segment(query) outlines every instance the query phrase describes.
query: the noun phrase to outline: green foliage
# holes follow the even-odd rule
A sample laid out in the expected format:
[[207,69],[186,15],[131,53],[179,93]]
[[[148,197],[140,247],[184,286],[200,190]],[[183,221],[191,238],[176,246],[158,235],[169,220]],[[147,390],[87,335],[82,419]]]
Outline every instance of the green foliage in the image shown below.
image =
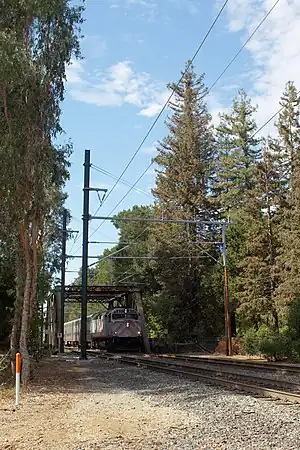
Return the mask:
[[11,329],[11,323],[13,315],[13,308],[15,300],[15,278],[14,261],[10,252],[12,250],[6,247],[6,248],[2,246],[0,253],[0,345],[4,343],[8,346],[9,337]]
[[282,329],[280,331],[276,331],[265,326],[263,326],[257,330],[253,328],[248,329],[243,336],[243,349],[246,354],[251,355],[260,355],[272,361],[279,361],[287,358],[295,361],[299,360],[300,356],[299,349],[300,351],[299,341],[293,339],[291,335],[290,331],[287,327]]
[[27,382],[29,378],[29,352],[33,350],[38,341],[39,317],[39,305],[49,293],[59,266],[61,217],[65,198],[63,191],[68,176],[69,158],[72,148],[70,142],[61,147],[54,145],[54,141],[62,131],[60,124],[60,104],[64,96],[64,84],[66,73],[66,65],[70,63],[72,56],[79,57],[80,26],[82,22],[82,6],[72,6],[68,0],[38,1],[9,0],[4,7],[2,2],[0,18],[0,84],[1,88],[0,101],[0,157],[1,161],[0,174],[0,241],[11,245],[16,280],[14,313],[12,323],[11,344],[12,356],[19,347],[23,355],[23,382]]
[[255,328],[248,328],[243,337],[243,349],[246,354],[249,355],[253,356],[258,354],[259,350],[259,344],[258,339]]
[[259,140],[253,136],[257,128],[255,120],[253,116],[257,109],[251,105],[251,101],[244,91],[240,90],[237,96],[233,101],[232,109],[230,114],[222,114],[220,117],[220,124],[216,131],[216,146],[217,144],[215,178],[213,187],[217,203],[222,211],[226,214],[239,207],[243,204],[247,192],[253,185],[253,180],[252,175],[255,162],[259,159],[260,153]]
[[289,307],[287,319],[287,324],[289,331],[290,334],[293,339],[298,340],[300,339],[300,296],[295,298]]

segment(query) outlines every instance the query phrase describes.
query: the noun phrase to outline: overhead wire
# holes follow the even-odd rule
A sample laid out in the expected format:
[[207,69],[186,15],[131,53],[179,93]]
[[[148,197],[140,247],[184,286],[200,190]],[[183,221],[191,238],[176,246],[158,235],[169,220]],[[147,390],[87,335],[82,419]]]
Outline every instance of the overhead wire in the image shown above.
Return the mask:
[[250,41],[259,29],[269,16],[272,12],[279,2],[281,0],[277,0],[269,10],[267,13],[259,23],[248,38],[227,65],[214,82],[210,87],[208,90],[208,93],[213,89],[218,82],[227,71],[229,67],[230,67],[240,54]]
[[[239,55],[256,33],[280,1],[281,0],[276,0],[272,7],[271,7],[257,26],[241,47],[234,56],[214,82],[208,90],[206,95],[208,95],[222,77],[233,63]],[[154,161],[152,160],[146,168],[130,188],[123,196],[121,199],[110,212],[109,215],[110,216],[131,192],[148,171],[153,165]],[[105,220],[103,220],[97,227],[95,231],[93,232],[91,236],[95,234],[100,228],[104,224]],[[269,119],[268,123],[281,111],[279,110],[276,114]],[[256,134],[267,125],[267,123],[261,127],[255,134]],[[123,172],[119,178],[121,178],[127,169]],[[112,189],[116,187],[116,182]],[[174,91],[172,91],[171,96],[173,95]],[[100,207],[95,214],[99,211]],[[223,4],[223,7],[227,6]],[[148,137],[149,133],[145,139]],[[131,159],[129,164],[130,166]]]
[[[222,6],[210,27],[199,45],[196,50],[194,54],[188,63],[180,78],[172,90],[169,96],[144,137],[134,153],[120,175],[112,188],[106,197],[105,202],[107,200],[125,173],[140,150],[153,129],[163,113],[170,101],[177,88],[178,88],[184,77],[187,72],[193,63],[199,52],[203,46],[214,27],[226,6],[229,0],[225,0]],[[95,214],[97,214],[98,210],[97,211]]]
[[[96,215],[100,209],[107,200],[118,184],[145,142],[158,121],[169,103],[176,89],[180,84],[182,80],[200,51],[208,37],[222,13],[226,6],[229,0],[225,0],[222,6],[214,20],[192,57],[189,61],[185,70],[178,81],[159,113],[156,117],[149,129],[129,161],[118,178],[109,192],[105,197],[102,202],[98,207],[94,215]],[[147,170],[142,174],[142,175],[129,190],[127,195],[134,189],[139,180],[143,177]],[[92,237],[98,229],[102,226],[104,222],[103,221],[91,235],[90,237]],[[151,167],[152,163],[149,167]],[[78,249],[75,253],[77,253]]]
[[[244,43],[217,78],[208,90],[207,94],[209,94],[214,87],[227,71],[237,58],[259,29],[277,5],[280,0],[277,0]],[[173,90],[163,108],[149,129],[141,143],[121,174],[105,199],[105,202],[119,182],[146,140],[160,117],[167,106],[174,93]],[[129,189],[111,211],[109,217],[130,193],[153,165],[154,161],[151,162],[142,173],[135,182],[131,185]],[[195,59],[202,46],[209,34],[228,2],[227,0],[223,5],[217,16],[202,42],[198,48],[191,62]],[[283,108],[281,108],[254,133],[252,137],[258,133],[280,113]],[[104,224],[105,220],[103,220],[95,230],[90,237],[94,235],[100,228]],[[146,232],[149,227],[146,227],[135,239],[137,239]],[[186,71],[185,71],[177,84],[179,85]],[[100,206],[94,215],[96,215],[101,206]],[[97,263],[92,263],[89,267],[93,265]],[[129,243],[127,247],[133,244]]]
[[[98,208],[94,215],[96,215],[100,209],[100,208],[109,197],[116,187],[138,153],[147,139],[153,129],[166,108],[174,94],[176,90],[179,86],[183,79],[185,75],[193,63],[199,52],[203,46],[218,20],[226,6],[229,0],[225,0],[222,6],[210,27],[199,45],[196,50],[194,54],[188,63],[180,78],[172,90],[169,96],[144,137],[134,153],[120,175],[107,195],[104,200],[102,204]],[[128,195],[151,166],[152,166],[153,162],[152,162],[135,183],[130,189],[127,194]],[[102,226],[103,222],[98,226],[97,230]],[[121,203],[119,202],[116,207]]]
[[[91,164],[91,167],[97,171],[113,179],[117,180],[118,178],[118,177],[104,169],[99,167],[94,164]],[[153,199],[153,195],[152,195],[148,192],[142,189],[138,188],[135,187],[134,189],[138,192],[139,192],[147,196],[152,199]],[[129,187],[133,186],[132,185],[132,184],[125,180],[121,179],[120,178],[119,182]]]

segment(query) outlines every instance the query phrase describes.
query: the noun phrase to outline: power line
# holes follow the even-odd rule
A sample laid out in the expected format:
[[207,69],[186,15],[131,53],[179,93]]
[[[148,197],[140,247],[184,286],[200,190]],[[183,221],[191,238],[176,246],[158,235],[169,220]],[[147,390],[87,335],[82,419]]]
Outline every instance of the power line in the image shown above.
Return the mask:
[[[284,109],[284,107],[283,105],[278,111],[277,109],[277,112],[272,115],[261,127],[256,131],[255,132],[250,138],[251,139],[257,134],[266,126]],[[300,92],[300,90],[298,93],[299,96]]]
[[256,33],[268,17],[272,12],[279,2],[281,0],[277,0],[261,21],[254,30],[249,37],[244,43],[228,64],[220,74],[218,77],[210,87],[208,91],[208,93],[213,89],[218,82],[237,58],[246,46]]
[[[118,180],[118,177],[114,175],[106,170],[99,167],[93,164],[90,166],[97,171],[115,180]],[[153,195],[152,195],[148,192],[142,189],[138,188],[134,188],[136,191],[141,193],[147,196],[152,199],[153,199]],[[120,178],[119,182],[129,187],[133,186],[132,185],[132,184],[125,180],[121,179]]]
[[[270,9],[248,38],[218,77],[208,90],[207,95],[210,93],[213,88],[233,63],[236,59],[265,21],[277,5],[280,0],[277,0]],[[139,182],[153,165],[155,161],[151,161],[150,163],[143,172],[112,210],[109,214],[110,216],[117,208],[136,186]],[[131,163],[132,160],[140,149],[140,146],[126,167],[119,178],[121,178]],[[267,123],[263,125],[260,129],[256,131],[255,135],[274,118],[281,110],[279,110],[275,115],[271,117]],[[91,236],[100,229],[100,227],[105,223],[102,221]],[[148,137],[156,122],[154,122],[153,126],[148,132],[144,139]],[[110,194],[117,184],[117,181],[109,193],[106,198],[107,199]],[[174,92],[174,91],[171,92],[170,99]],[[226,4],[222,7],[225,8]],[[219,14],[222,12],[222,8]],[[167,106],[165,104],[164,108]],[[160,117],[158,115],[157,119]],[[98,212],[100,208],[96,211]],[[218,15],[216,19],[217,21]],[[181,82],[182,76],[180,80]],[[143,141],[142,146],[144,142]]]
[[[280,0],[277,0],[270,9],[248,38],[230,61],[221,73],[210,87],[208,93],[208,95],[218,82],[237,58],[262,25],[277,5]],[[139,146],[129,162],[119,177],[111,190],[108,194],[105,200],[106,200],[115,188],[118,183],[137,154],[146,140],[162,114],[164,110],[168,104],[174,93],[174,90],[173,90],[163,108],[155,120],[150,128]],[[134,183],[117,204],[111,211],[109,214],[110,216],[117,208],[136,186],[152,166],[154,163],[152,160],[150,163]],[[227,0],[223,5],[220,11],[212,25],[208,31],[202,42],[198,48],[191,62],[191,64],[197,55],[209,34],[228,2]],[[254,133],[252,137],[253,137],[258,133],[280,113],[283,108],[281,108]],[[96,229],[95,229],[90,237],[94,235],[106,221],[102,221]],[[190,66],[188,66],[177,84],[179,85],[184,75]],[[95,213],[95,216],[100,209],[100,205]],[[141,235],[146,232],[147,228],[141,233]]]
[[152,124],[136,150],[118,178],[117,180],[108,194],[105,200],[107,200],[127,170],[145,142],[161,116],[166,108],[174,93],[182,81],[184,77],[187,72],[200,51],[219,18],[226,6],[229,0],[225,0],[225,1],[219,12],[213,22],[209,29],[202,40],[193,56],[189,61],[185,70],[182,74],[179,80],[173,89],[167,100],[164,104],[162,108]]

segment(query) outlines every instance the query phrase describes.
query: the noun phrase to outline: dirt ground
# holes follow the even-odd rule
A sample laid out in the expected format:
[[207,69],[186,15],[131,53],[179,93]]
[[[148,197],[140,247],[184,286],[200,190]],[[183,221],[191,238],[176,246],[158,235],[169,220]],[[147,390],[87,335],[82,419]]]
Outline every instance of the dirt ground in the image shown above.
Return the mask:
[[[14,390],[0,390],[0,450],[33,450],[37,449],[52,450],[74,449],[79,450],[88,449],[119,450],[124,449],[163,448],[160,442],[153,437],[150,447],[144,447],[143,439],[146,434],[152,434],[153,427],[168,427],[169,418],[168,413],[162,408],[158,411],[139,402],[119,386],[113,384],[113,371],[118,370],[112,367],[104,368],[105,361],[91,359],[87,361],[80,361],[67,355],[63,357],[54,357],[43,360],[36,374],[28,392],[21,392],[21,402],[18,410],[14,406]],[[180,415],[177,419],[173,418],[170,427],[181,427]],[[101,372],[105,379],[101,384]]]
[[300,419],[300,407],[248,396],[174,376],[92,357],[86,361],[80,361],[74,353],[42,360],[28,392],[21,392],[21,403],[17,411],[14,406],[14,390],[0,388],[0,450],[201,450],[292,450],[300,448],[298,426]]

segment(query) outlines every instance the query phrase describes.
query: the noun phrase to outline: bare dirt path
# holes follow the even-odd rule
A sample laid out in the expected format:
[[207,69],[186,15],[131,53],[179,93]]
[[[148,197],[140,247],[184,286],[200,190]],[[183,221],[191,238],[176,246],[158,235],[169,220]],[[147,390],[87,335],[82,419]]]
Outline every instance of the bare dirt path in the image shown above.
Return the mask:
[[22,395],[20,408],[15,412],[13,393],[0,392],[0,450],[7,450],[101,450],[128,450],[173,449],[182,450],[205,449],[209,450],[284,449],[293,449],[300,448],[300,437],[298,431],[298,426],[300,419],[300,407],[243,395],[164,374],[93,358],[87,361],[80,361],[71,354],[64,357],[53,357],[42,362],[38,373],[28,393]]

